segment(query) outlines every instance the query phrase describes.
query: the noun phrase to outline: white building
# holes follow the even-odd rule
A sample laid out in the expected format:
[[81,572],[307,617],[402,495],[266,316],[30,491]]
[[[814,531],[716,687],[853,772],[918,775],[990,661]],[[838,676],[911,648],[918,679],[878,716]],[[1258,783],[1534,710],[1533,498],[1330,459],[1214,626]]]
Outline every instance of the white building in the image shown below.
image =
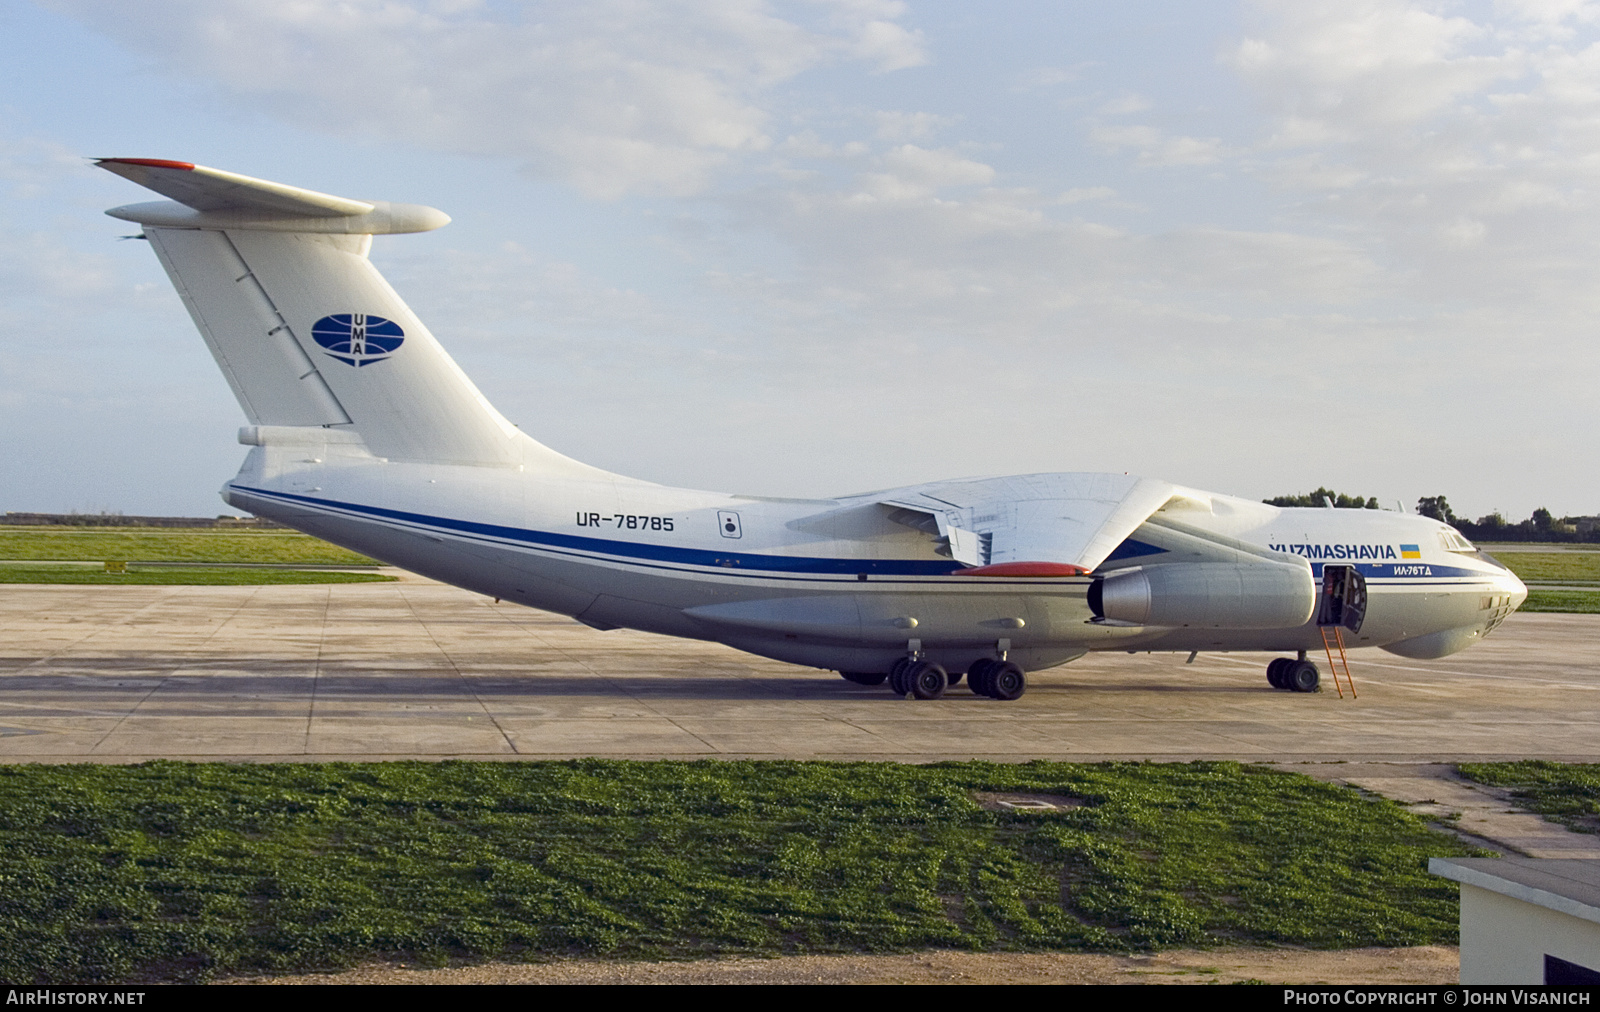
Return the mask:
[[1600,985],[1600,859],[1507,858],[1430,859],[1429,872],[1460,883],[1460,984],[1509,985]]

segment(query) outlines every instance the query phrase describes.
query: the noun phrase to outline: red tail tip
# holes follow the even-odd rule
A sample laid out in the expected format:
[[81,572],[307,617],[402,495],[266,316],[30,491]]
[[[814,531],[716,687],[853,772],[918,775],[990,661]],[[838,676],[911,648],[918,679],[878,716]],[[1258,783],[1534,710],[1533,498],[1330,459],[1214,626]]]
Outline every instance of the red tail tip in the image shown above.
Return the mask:
[[175,169],[187,171],[195,170],[195,164],[180,161],[159,159],[135,158],[98,158],[96,164],[113,163],[135,165],[150,167]]

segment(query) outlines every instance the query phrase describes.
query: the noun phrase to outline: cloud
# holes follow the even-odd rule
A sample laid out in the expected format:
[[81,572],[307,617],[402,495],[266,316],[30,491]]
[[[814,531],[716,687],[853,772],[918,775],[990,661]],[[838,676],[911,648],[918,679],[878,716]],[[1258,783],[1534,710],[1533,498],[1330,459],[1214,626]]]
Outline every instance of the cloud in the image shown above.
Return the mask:
[[925,65],[928,61],[921,31],[908,30],[894,21],[906,12],[906,4],[884,0],[834,0],[835,11],[828,21],[844,30],[846,37],[852,40],[846,46],[853,57],[873,63],[879,73]]
[[1227,58],[1270,117],[1259,148],[1241,160],[1259,177],[1301,198],[1304,219],[1368,235],[1379,257],[1398,267],[1413,298],[1480,304],[1600,307],[1600,205],[1592,181],[1600,153],[1600,4],[1557,2],[1504,3],[1470,17],[1435,4],[1367,0],[1357,3],[1258,4],[1254,27]]
[[954,125],[960,121],[960,117],[938,115],[926,112],[909,113],[900,111],[882,110],[874,114],[877,124],[875,135],[879,140],[896,141],[907,141],[923,138]]
[[1153,127],[1141,125],[1105,126],[1095,125],[1089,131],[1089,140],[1107,151],[1116,152],[1129,148],[1136,149],[1138,165],[1160,167],[1211,165],[1223,160],[1230,152],[1221,139],[1167,135]]
[[1467,18],[1445,16],[1426,5],[1395,0],[1308,0],[1291,4],[1258,5],[1269,29],[1240,42],[1230,59],[1239,72],[1278,113],[1321,126],[1330,138],[1351,138],[1373,128],[1416,123],[1506,77],[1520,74],[1523,56],[1514,50],[1478,53],[1471,49],[1491,35],[1486,27]]
[[197,513],[216,513],[213,475],[224,474],[238,453],[228,434],[240,415],[146,243],[114,240],[128,226],[100,217],[98,209],[113,203],[118,182],[50,139],[20,133],[0,123],[0,248],[0,465],[7,510],[118,509],[168,513],[178,501]]
[[1012,91],[1023,92],[1050,87],[1078,80],[1083,76],[1086,65],[1074,67],[1062,67],[1050,66],[1034,68],[1014,75]]
[[1108,200],[1116,195],[1116,191],[1108,187],[1100,186],[1098,187],[1075,187],[1062,192],[1057,198],[1057,202],[1063,204],[1072,204],[1087,201],[1093,201]]
[[611,198],[637,192],[683,195],[698,192],[734,159],[769,148],[771,117],[760,99],[770,88],[816,67],[852,60],[884,73],[926,62],[921,36],[897,24],[903,4],[842,0],[814,5],[814,24],[781,17],[757,0],[601,0],[580,4],[551,3],[508,9],[482,3],[385,0],[304,0],[265,5],[251,0],[133,0],[111,5],[85,0],[53,0],[49,3],[161,62],[170,73],[209,81],[285,120],[336,135],[361,134],[457,153],[515,158],[536,175],[567,181],[594,197]]
[[1131,93],[1126,93],[1118,98],[1105,103],[1098,110],[1098,114],[1107,116],[1126,115],[1145,111],[1151,109],[1151,104],[1145,97]]
[[877,161],[885,171],[864,174],[862,178],[863,190],[875,197],[890,200],[914,199],[928,196],[944,188],[987,184],[994,179],[995,171],[991,166],[965,158],[950,149],[927,149],[906,143],[885,153]]
[[0,155],[0,178],[9,188],[9,196],[16,200],[27,200],[43,197],[66,176],[85,169],[84,159],[68,150],[56,141],[34,136],[20,136],[6,131],[4,153]]
[[[723,288],[753,319],[769,313],[778,321],[754,329],[801,329],[807,343],[849,341],[852,355],[877,344],[958,347],[1041,358],[1102,353],[1101,342],[1112,341],[1126,353],[1142,348],[1154,353],[1195,320],[1221,321],[1248,329],[1264,318],[1358,308],[1393,295],[1381,269],[1359,245],[1338,239],[1271,231],[1192,226],[1147,233],[1059,216],[1090,210],[1023,189],[937,190],[896,177],[896,189],[863,194],[818,185],[749,195],[737,204],[742,225],[778,239],[791,254],[780,269],[727,275]],[[1237,335],[1214,334],[1209,325],[1184,340],[1222,354]],[[1111,194],[1102,188],[1085,201]]]
[[[90,217],[64,225],[60,219],[60,207],[77,196],[75,185],[92,180],[99,172],[52,140],[13,132],[0,123],[0,178],[10,199],[0,204],[0,324],[0,334],[12,339],[23,337],[17,322],[25,319],[35,326],[44,318],[62,318],[61,307],[70,305],[76,312],[114,307],[129,282],[118,274],[116,263],[123,258],[111,256],[101,222]],[[92,251],[74,240],[92,234],[99,248]]]
[[[530,227],[522,209],[460,190],[462,230],[378,245],[378,260],[503,411],[564,451],[652,479],[777,494],[812,494],[976,471],[1103,468],[1160,474],[1206,487],[1273,493],[1328,482],[1416,496],[1477,483],[1594,491],[1565,444],[1532,435],[1591,431],[1596,411],[1592,321],[1600,310],[1600,207],[1589,183],[1600,159],[1600,4],[1552,0],[1472,5],[1368,0],[1257,4],[1218,62],[1209,41],[1159,50],[1134,42],[1099,62],[1029,72],[1000,32],[893,3],[602,0],[590,5],[357,0],[48,2],[109,33],[146,63],[222,97],[211,108],[167,89],[201,132],[241,107],[278,116],[255,136],[314,148],[356,136],[513,163],[597,197],[684,196],[575,210],[563,231]],[[112,319],[96,307],[124,298],[125,268],[32,244],[48,227],[30,222],[0,243],[7,297],[35,288],[75,311],[55,321],[14,298],[15,327],[65,346]],[[205,356],[164,286],[171,341]],[[1335,461],[1304,452],[1328,439],[1330,404],[1348,452]],[[897,80],[880,78],[961,46],[964,59]],[[527,247],[479,245],[485,222],[528,237]],[[59,346],[36,360],[57,379],[81,368]],[[20,194],[54,169],[0,169]],[[150,375],[124,350],[105,375]],[[1025,24],[1062,63],[1072,49]],[[1321,468],[1365,468],[1347,482]],[[1439,485],[1398,485],[1420,472]],[[1574,492],[1565,511],[1593,511]]]

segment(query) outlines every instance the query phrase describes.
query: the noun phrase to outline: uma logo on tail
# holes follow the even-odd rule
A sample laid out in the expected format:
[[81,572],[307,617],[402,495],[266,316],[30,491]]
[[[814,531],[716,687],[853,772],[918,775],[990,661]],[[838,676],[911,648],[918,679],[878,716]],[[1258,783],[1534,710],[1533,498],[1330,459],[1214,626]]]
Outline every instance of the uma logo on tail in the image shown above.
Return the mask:
[[313,325],[312,334],[315,341],[325,349],[330,357],[357,367],[383,360],[391,355],[404,341],[404,332],[399,325],[386,318],[358,313],[326,315]]

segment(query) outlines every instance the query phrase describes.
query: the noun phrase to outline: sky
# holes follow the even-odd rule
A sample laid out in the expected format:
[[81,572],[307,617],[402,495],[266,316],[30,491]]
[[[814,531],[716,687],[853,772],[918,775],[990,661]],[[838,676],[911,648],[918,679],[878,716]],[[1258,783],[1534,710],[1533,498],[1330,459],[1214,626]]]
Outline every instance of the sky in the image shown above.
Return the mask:
[[371,257],[498,408],[535,438],[591,464],[657,482],[762,495],[827,496],[952,477],[1050,471],[1126,471],[1253,499],[1328,486],[1395,505],[1442,493],[1460,515],[1600,514],[1600,4],[1580,0],[1187,2],[589,1],[582,4],[461,0],[0,0],[0,510],[212,515],[226,510],[215,494],[244,458],[234,436],[244,418],[148,247],[101,210],[154,197],[89,163],[91,156],[176,158],[353,198],[431,204],[455,219],[436,233],[376,238]]

